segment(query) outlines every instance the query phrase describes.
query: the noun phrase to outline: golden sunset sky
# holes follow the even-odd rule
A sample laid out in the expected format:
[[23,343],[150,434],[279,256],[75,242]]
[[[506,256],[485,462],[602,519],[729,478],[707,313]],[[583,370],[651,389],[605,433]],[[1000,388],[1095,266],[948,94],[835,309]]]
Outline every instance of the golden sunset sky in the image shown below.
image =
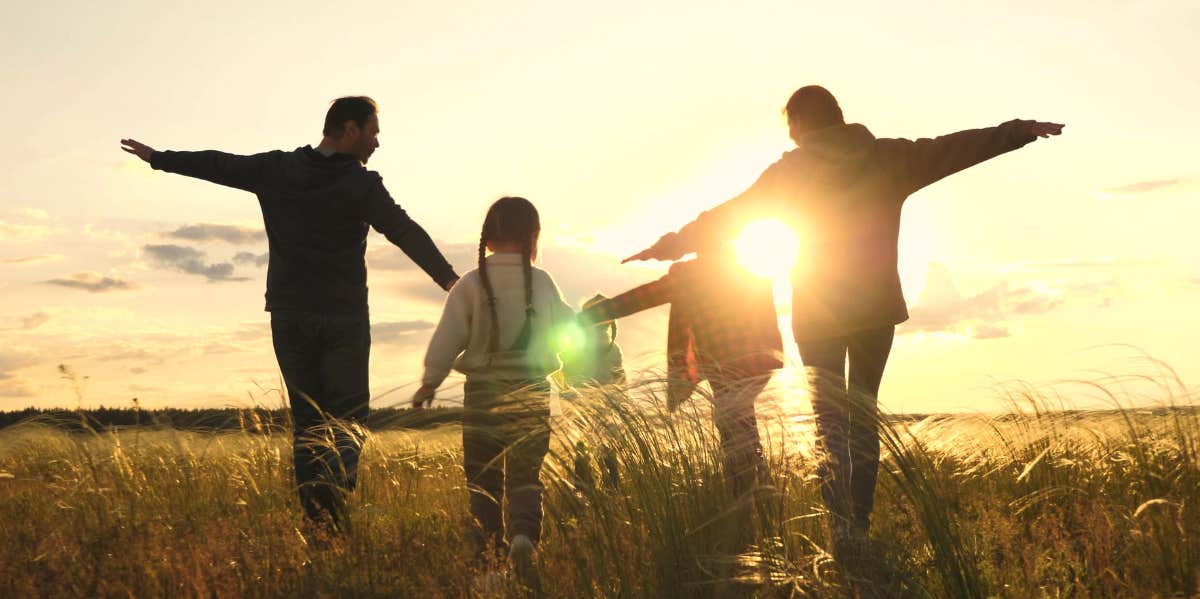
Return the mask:
[[[1200,40],[1200,4],[1193,2],[862,2],[850,8],[808,2],[357,2],[210,2],[6,3],[0,10],[0,112],[5,118],[0,171],[0,409],[81,405],[57,366],[65,363],[82,381],[82,405],[213,406],[277,403],[278,378],[263,305],[265,240],[256,199],[250,194],[156,171],[118,149],[118,139],[132,137],[159,149],[217,149],[244,154],[317,143],[328,101],[345,94],[368,94],[380,102],[381,146],[370,161],[399,203],[429,231],[461,274],[472,268],[483,212],[501,194],[523,195],[539,206],[544,226],[541,261],[574,305],[598,291],[611,295],[661,275],[664,264],[618,265],[620,259],[742,189],[791,145],[779,110],[797,86],[820,83],[838,96],[848,121],[865,123],[878,137],[926,137],[1023,118],[1067,123],[1066,132],[947,179],[912,196],[905,207],[900,264],[913,319],[901,326],[880,395],[884,406],[897,412],[1000,408],[997,385],[1016,379],[1034,384],[1148,370],[1143,353],[1171,364],[1188,383],[1200,376],[1194,348],[1200,329],[1200,258],[1193,232],[1200,219]],[[376,407],[407,400],[444,294],[383,238],[373,233],[368,248],[374,342],[371,373]],[[633,366],[661,366],[666,308],[624,320],[619,339]]]

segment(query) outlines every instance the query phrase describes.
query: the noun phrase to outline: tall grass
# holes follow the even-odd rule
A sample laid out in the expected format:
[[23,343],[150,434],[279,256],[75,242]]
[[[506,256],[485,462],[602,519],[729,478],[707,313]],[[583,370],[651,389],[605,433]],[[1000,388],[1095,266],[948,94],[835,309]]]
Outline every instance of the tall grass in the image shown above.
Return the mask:
[[[1200,415],[1188,390],[1169,376],[1107,379],[1047,390],[1018,385],[1002,388],[1007,414],[883,419],[881,470],[871,542],[856,565],[833,560],[827,516],[818,491],[810,422],[795,414],[794,390],[771,390],[758,401],[767,472],[752,497],[734,497],[721,472],[720,446],[707,402],[700,396],[674,414],[664,410],[660,381],[591,390],[565,405],[545,467],[545,533],[537,555],[543,590],[550,597],[858,596],[863,597],[1189,597],[1200,594]],[[431,597],[482,596],[475,582],[480,573],[506,565],[474,562],[458,425],[426,431],[378,431],[367,436],[358,491],[350,503],[353,533],[321,548],[306,541],[293,489],[289,432],[265,428],[247,411],[240,433],[134,429],[65,432],[37,420],[0,431],[0,596]],[[754,545],[737,552],[734,511],[750,504]],[[1104,411],[1069,412],[1069,397],[1101,398],[1112,406]],[[605,483],[605,459],[617,463],[618,481]],[[524,592],[513,582],[499,594],[518,597]]]

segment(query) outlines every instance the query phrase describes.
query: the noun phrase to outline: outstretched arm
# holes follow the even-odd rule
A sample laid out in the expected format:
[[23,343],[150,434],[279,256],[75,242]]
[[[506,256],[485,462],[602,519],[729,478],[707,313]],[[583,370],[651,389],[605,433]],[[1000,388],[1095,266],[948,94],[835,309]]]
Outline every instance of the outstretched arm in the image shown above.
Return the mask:
[[740,225],[745,223],[755,213],[776,210],[775,203],[784,199],[784,194],[780,193],[780,186],[786,182],[785,165],[782,159],[767,168],[751,186],[739,195],[701,214],[677,233],[673,232],[665,234],[652,246],[623,260],[622,263],[640,260],[677,260],[696,250],[705,238],[729,239],[735,235]]
[[154,169],[202,179],[218,184],[256,193],[267,183],[271,172],[271,166],[282,152],[274,151],[247,156],[215,151],[157,151],[147,145],[132,139],[122,139],[122,150],[139,157],[151,165]]
[[578,318],[582,325],[591,325],[617,319],[654,307],[670,302],[672,293],[671,274],[660,279],[640,286],[608,299],[596,303],[580,312]]
[[373,187],[367,200],[366,213],[367,222],[400,249],[441,287],[448,290],[455,284],[459,277],[424,229],[407,215],[405,211],[394,201],[380,180]]
[[1064,124],[1021,120],[1013,120],[994,127],[961,131],[931,139],[925,138],[914,141],[904,140],[889,140],[885,142],[902,149],[899,166],[905,178],[910,193],[950,175],[1007,152],[1020,148],[1037,139],[1061,134]]

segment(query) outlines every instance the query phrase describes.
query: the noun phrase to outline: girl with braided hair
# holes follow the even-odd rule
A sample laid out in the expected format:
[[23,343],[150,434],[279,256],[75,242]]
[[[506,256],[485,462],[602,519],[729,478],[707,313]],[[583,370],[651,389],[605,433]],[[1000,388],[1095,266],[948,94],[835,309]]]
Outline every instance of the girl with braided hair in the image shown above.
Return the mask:
[[427,351],[422,385],[413,398],[414,408],[431,399],[452,368],[466,374],[463,423],[464,467],[470,492],[470,511],[479,524],[477,540],[481,554],[490,546],[498,549],[505,546],[505,519],[510,533],[510,556],[518,566],[532,563],[533,548],[540,538],[542,513],[542,487],[538,475],[549,446],[550,425],[548,376],[562,368],[555,346],[553,330],[573,324],[575,316],[549,273],[532,265],[537,256],[541,220],[534,205],[522,197],[503,197],[491,205],[485,218],[479,242],[478,268],[466,274],[451,290]]

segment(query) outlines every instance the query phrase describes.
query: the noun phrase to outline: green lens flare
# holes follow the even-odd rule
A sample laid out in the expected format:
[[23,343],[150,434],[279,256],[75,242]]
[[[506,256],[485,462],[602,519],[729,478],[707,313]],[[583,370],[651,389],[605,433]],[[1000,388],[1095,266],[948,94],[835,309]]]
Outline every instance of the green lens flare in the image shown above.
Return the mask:
[[558,351],[569,352],[577,351],[585,345],[586,341],[586,331],[579,323],[570,322],[559,326],[554,332],[554,337]]

